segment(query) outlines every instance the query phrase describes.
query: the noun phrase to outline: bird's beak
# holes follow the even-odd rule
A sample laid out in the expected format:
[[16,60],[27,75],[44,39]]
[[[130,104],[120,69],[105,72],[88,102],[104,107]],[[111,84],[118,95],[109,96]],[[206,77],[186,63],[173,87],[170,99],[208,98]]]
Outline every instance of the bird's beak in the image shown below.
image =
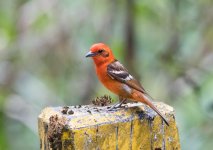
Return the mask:
[[98,54],[90,51],[86,54],[85,58],[86,57],[93,57],[97,55]]

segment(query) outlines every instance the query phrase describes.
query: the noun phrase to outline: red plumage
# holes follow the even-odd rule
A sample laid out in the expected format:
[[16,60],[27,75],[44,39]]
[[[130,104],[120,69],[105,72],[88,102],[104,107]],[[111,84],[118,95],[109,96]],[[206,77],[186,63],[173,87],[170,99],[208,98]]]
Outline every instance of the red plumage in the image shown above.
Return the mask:
[[121,98],[126,98],[141,102],[147,105],[152,108],[155,112],[159,114],[166,124],[169,125],[168,122],[164,116],[153,104],[150,99],[152,99],[151,98],[142,86],[128,71],[118,60],[116,60],[110,48],[106,45],[102,43],[98,43],[93,45],[90,49],[90,52],[85,56],[88,57],[92,57],[93,60],[95,65],[96,71],[96,73],[99,79],[107,89],[108,89],[119,96]]

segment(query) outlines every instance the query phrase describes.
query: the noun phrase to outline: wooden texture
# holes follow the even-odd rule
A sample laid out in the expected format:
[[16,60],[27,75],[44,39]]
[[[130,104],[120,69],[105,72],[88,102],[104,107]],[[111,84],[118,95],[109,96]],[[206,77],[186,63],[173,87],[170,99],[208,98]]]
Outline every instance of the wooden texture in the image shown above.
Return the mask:
[[39,116],[38,119],[40,142],[40,146],[41,150],[51,150],[49,149],[58,150],[94,150],[136,150],[140,149],[145,150],[179,150],[180,147],[178,131],[175,120],[174,111],[172,107],[162,103],[155,103],[156,107],[166,116],[169,122],[170,126],[167,126],[156,113],[147,106],[140,103],[136,103],[132,104],[128,103],[125,108],[121,108],[113,111],[108,111],[107,106],[103,107],[89,106],[71,106],[66,108],[60,107],[51,107],[45,108]]

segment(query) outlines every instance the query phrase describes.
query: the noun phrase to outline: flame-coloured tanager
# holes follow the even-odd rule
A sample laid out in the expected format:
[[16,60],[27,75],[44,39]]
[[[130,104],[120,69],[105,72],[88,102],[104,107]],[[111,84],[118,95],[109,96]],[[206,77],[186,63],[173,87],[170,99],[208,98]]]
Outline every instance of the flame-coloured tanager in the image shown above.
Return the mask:
[[107,89],[118,95],[121,101],[120,105],[121,104],[127,99],[131,99],[135,101],[141,102],[147,105],[153,109],[157,114],[161,116],[161,117],[168,126],[168,122],[162,113],[155,107],[151,101],[152,99],[142,86],[128,71],[114,56],[111,49],[105,44],[101,43],[97,43],[97,44],[92,45],[89,52],[87,53],[86,57],[92,57],[95,65],[96,73],[99,79]]

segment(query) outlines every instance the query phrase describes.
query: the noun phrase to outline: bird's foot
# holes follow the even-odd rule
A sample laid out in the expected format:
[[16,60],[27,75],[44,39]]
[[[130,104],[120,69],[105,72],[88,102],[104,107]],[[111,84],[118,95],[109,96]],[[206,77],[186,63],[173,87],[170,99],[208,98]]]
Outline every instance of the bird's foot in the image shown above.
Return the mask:
[[122,104],[127,100],[125,99],[123,99],[123,100],[115,104],[110,108],[107,110],[111,111],[118,108],[121,108]]
[[120,108],[122,104],[118,103],[115,104],[108,109],[110,111],[114,110],[115,109]]

